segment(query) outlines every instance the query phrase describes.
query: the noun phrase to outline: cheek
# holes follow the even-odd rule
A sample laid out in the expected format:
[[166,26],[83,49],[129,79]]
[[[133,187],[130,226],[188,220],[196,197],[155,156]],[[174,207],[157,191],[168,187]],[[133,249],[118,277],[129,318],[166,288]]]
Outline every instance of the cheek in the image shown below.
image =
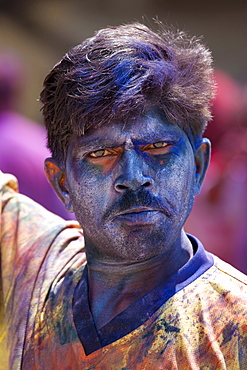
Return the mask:
[[92,181],[95,177],[96,179],[101,175],[104,170],[103,166],[91,163],[87,160],[86,159],[82,160],[78,160],[74,159],[71,162],[70,171],[73,175],[74,180],[78,182],[87,181]]
[[97,193],[98,189],[100,189],[104,183],[106,176],[103,175],[104,170],[103,166],[99,165],[93,164],[86,160],[81,160],[79,161],[73,160],[70,169],[69,167],[69,172],[71,175],[71,189],[73,189],[77,195],[80,194],[82,195],[95,192]]
[[187,165],[182,168],[178,175],[179,187],[177,197],[178,195],[178,205],[180,209],[181,214],[183,214],[187,217],[191,210],[194,200],[194,167],[192,162],[188,161]]
[[162,189],[163,196],[168,197],[170,201],[174,204],[181,205],[181,202],[186,202],[193,192],[193,181],[194,177],[193,175],[194,167],[192,161],[183,157],[184,158],[177,158],[177,160],[171,161],[168,166],[163,167],[159,174],[158,178],[159,178],[160,189]]
[[83,165],[77,166],[72,167],[70,173],[72,174],[69,181],[70,187],[70,191],[74,210],[78,218],[78,213],[80,214],[80,218],[83,217],[96,217],[100,211],[105,209],[107,204],[112,196],[112,189],[110,176],[101,171],[101,168],[97,168],[98,166]]

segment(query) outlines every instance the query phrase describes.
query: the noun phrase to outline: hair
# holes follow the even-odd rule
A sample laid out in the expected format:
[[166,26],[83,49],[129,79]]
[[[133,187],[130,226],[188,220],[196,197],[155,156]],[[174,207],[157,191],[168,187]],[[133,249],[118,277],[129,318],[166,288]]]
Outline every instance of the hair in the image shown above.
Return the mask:
[[89,38],[69,51],[51,71],[45,79],[44,86],[40,99],[43,104],[42,109],[48,136],[47,145],[51,152],[53,157],[59,160],[65,160],[70,139],[72,134],[83,135],[90,127],[97,128],[114,120],[123,123],[128,121],[131,117],[143,114],[150,108],[156,106],[164,112],[169,122],[177,124],[195,141],[201,137],[211,116],[210,107],[214,92],[214,85],[211,53],[201,43],[201,39],[188,37],[185,33],[166,28],[161,24],[157,34],[144,25],[137,23],[115,27],[108,27],[97,32],[93,37]]

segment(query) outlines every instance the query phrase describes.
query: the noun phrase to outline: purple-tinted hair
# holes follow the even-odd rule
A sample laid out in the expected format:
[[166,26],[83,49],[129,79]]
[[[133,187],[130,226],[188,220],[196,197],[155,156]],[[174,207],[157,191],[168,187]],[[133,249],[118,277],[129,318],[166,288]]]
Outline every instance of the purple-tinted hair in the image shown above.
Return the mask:
[[184,32],[175,32],[162,26],[159,33],[155,33],[144,25],[136,23],[114,27],[108,27],[97,32],[93,37],[86,40],[68,52],[46,77],[40,99],[43,104],[43,113],[48,135],[48,147],[54,157],[60,160],[65,160],[71,134],[83,135],[89,127],[98,127],[114,120],[124,123],[132,116],[142,114],[151,107],[155,106],[163,110],[168,120],[178,125],[194,140],[201,137],[208,121],[211,117],[210,110],[211,101],[214,94],[214,85],[211,54],[201,43],[199,39],[188,37]]

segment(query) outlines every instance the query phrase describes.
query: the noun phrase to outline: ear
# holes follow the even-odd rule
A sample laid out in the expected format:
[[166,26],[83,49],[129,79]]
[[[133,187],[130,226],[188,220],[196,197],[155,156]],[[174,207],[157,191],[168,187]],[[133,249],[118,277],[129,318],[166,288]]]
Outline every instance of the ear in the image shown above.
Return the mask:
[[47,158],[44,163],[44,168],[45,174],[50,184],[60,199],[63,203],[65,207],[68,212],[73,212],[73,208],[71,202],[67,181],[67,177],[65,173],[58,164],[56,160],[52,158]]
[[211,144],[209,140],[203,137],[202,142],[202,143],[195,153],[195,195],[199,195],[203,181],[210,161],[211,149]]

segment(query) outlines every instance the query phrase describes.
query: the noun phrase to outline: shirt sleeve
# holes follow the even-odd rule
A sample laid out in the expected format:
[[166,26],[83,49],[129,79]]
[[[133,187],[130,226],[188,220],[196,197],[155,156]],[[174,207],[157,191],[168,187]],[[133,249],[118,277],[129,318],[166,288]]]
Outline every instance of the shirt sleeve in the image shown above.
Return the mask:
[[[18,184],[16,178],[11,175],[0,173],[0,206],[1,214],[0,235],[1,257],[1,268],[3,297],[4,301],[8,300],[14,281],[23,272],[23,266],[28,264],[31,258],[35,256],[41,261],[55,236],[66,226],[66,221],[48,211],[44,208],[29,198],[18,193]],[[36,263],[33,264],[32,271],[35,267]]]
[[58,239],[63,248],[70,243],[70,241],[81,236],[81,231],[78,222],[74,221],[66,221],[50,212],[29,198],[18,193],[18,184],[16,179],[13,175],[3,174],[0,170],[0,209],[1,213],[0,226],[1,271],[0,299],[2,308],[1,312],[2,316],[1,324],[0,341],[3,347],[5,341],[9,342],[10,353],[18,352],[17,348],[21,351],[24,341],[26,327],[30,309],[30,304],[32,297],[34,285],[41,267],[49,250],[52,248]]

